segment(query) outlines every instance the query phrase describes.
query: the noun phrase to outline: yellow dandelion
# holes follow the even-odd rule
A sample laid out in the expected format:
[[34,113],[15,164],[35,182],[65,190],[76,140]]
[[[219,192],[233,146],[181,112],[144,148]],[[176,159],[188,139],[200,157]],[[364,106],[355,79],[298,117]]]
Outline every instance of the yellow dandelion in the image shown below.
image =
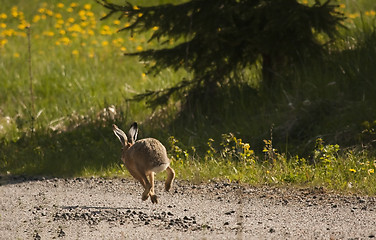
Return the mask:
[[65,35],[66,33],[66,31],[62,29],[62,30],[59,31],[60,36],[61,35]]
[[62,25],[64,24],[64,20],[63,19],[59,19],[57,22],[57,24]]
[[104,46],[108,46],[109,42],[107,41],[102,41],[101,45]]
[[75,24],[73,25],[67,29],[68,31],[73,32],[82,32],[82,29],[80,25],[79,24]]
[[73,8],[77,7],[78,5],[79,4],[74,2],[70,4],[70,7]]
[[64,4],[62,3],[58,3],[57,6],[59,8],[64,8]]
[[29,24],[25,22],[22,23],[18,25],[18,29],[23,30],[28,27],[29,27]]
[[118,25],[122,22],[119,20],[114,20],[113,23],[114,25]]
[[374,173],[374,169],[369,169],[368,172],[368,174],[373,174]]
[[59,13],[56,13],[55,16],[56,19],[61,19],[62,17],[63,16]]
[[86,14],[86,16],[91,17],[95,16],[94,15],[94,13],[90,11],[87,11]]
[[146,76],[146,74],[144,73],[142,73],[142,78],[145,78]]
[[160,28],[157,26],[155,26],[151,29],[154,31],[158,30]]
[[138,51],[142,51],[143,49],[143,47],[139,45],[139,46],[136,47],[137,52]]
[[356,173],[356,170],[354,169],[349,169],[350,172]]
[[3,13],[0,13],[0,19],[7,19],[7,14]]
[[69,23],[71,23],[75,22],[75,19],[71,17],[67,19],[68,24]]
[[5,23],[0,23],[0,28],[1,28],[5,29],[7,26],[7,24]]
[[88,55],[89,58],[94,58],[95,55],[94,52],[90,52]]
[[34,23],[38,22],[41,18],[41,16],[39,15],[35,15],[32,20],[33,24]]
[[49,36],[50,37],[54,36],[54,32],[50,31],[44,31],[42,34],[45,36]]
[[38,12],[41,13],[45,13],[46,11],[46,9],[45,8],[42,8],[38,9]]
[[60,39],[60,42],[64,45],[69,45],[71,41],[68,37],[64,37]]
[[95,34],[93,30],[89,29],[88,31],[87,29],[87,34],[91,36],[93,36]]
[[84,7],[85,10],[90,10],[91,8],[91,4],[85,4]]
[[134,11],[135,10],[139,10],[140,8],[139,7],[135,5],[136,6],[133,6]]
[[352,19],[354,19],[360,16],[359,13],[351,13],[353,14],[349,14],[348,17]]
[[139,13],[138,16],[139,18],[143,16],[143,13]]
[[75,56],[79,55],[79,51],[77,50],[73,50],[72,53],[72,55],[76,55]]
[[17,11],[12,11],[11,13],[14,18],[17,18],[19,14],[18,13]]
[[123,52],[125,52],[127,50],[126,47],[124,47],[124,46],[119,49]]
[[8,43],[8,40],[6,39],[0,39],[0,47],[2,47]]
[[88,26],[89,23],[84,21],[80,23],[80,26],[84,27]]
[[46,11],[46,15],[51,16],[53,16],[53,12],[51,10],[47,9]]
[[13,54],[14,59],[15,58],[19,58],[20,56],[20,54],[16,52],[16,53]]
[[67,8],[67,12],[71,12],[70,13],[74,11],[72,7],[68,7],[70,8]]
[[81,17],[86,15],[86,11],[84,10],[80,10],[78,13],[79,17],[80,15]]
[[339,8],[343,8],[342,9],[346,8],[346,5],[342,3],[343,4],[339,4]]

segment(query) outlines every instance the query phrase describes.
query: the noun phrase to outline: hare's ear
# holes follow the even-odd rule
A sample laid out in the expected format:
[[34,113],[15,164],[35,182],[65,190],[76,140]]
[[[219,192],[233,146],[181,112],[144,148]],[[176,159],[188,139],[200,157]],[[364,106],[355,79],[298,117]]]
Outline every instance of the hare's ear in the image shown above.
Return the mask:
[[128,139],[125,133],[119,128],[114,124],[113,125],[113,131],[114,133],[118,138],[123,145],[126,145],[128,143]]
[[130,143],[131,142],[133,145],[137,139],[138,131],[137,123],[135,121],[131,126],[131,127],[129,131],[129,135],[131,139]]

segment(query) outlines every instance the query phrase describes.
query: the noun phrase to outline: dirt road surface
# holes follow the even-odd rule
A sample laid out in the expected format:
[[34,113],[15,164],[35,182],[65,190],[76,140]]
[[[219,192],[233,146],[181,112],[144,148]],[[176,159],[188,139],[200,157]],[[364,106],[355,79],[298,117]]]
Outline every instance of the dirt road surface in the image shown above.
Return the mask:
[[0,239],[375,239],[376,231],[376,198],[364,196],[345,196],[332,193],[319,188],[313,189],[300,189],[265,187],[254,187],[222,182],[195,185],[189,182],[177,181],[170,192],[163,192],[163,182],[156,182],[156,192],[159,198],[159,204],[153,204],[149,201],[141,201],[142,190],[140,184],[130,179],[101,179],[97,178],[87,179],[80,178],[72,179],[48,179],[42,178],[4,177],[0,177]]

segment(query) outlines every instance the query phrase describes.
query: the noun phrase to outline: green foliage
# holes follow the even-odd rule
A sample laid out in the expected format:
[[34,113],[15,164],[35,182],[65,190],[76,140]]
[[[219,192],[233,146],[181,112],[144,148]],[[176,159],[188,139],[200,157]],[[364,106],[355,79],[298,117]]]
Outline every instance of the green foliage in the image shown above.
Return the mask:
[[[170,96],[177,90],[189,93],[195,97],[183,98],[187,101],[202,101],[202,96],[197,99],[197,92],[203,92],[203,95],[216,93],[220,86],[228,85],[241,79],[241,72],[253,65],[262,59],[265,86],[271,88],[275,79],[271,79],[271,74],[282,74],[282,69],[290,64],[299,62],[303,59],[308,59],[322,51],[322,42],[318,41],[317,34],[324,34],[332,40],[343,17],[329,1],[322,4],[318,1],[312,6],[301,4],[294,0],[245,0],[241,1],[227,0],[200,0],[190,1],[175,5],[168,4],[144,7],[130,4],[118,5],[104,1],[97,1],[110,10],[105,19],[116,13],[120,13],[120,19],[125,18],[131,24],[123,29],[138,33],[145,33],[156,28],[148,41],[157,40],[160,46],[151,49],[129,54],[139,56],[141,61],[145,62],[149,71],[155,74],[166,68],[177,70],[183,68],[192,73],[192,79],[185,79],[173,87],[162,91],[147,92],[141,95],[136,96],[136,100],[146,96],[153,105],[166,103]],[[178,41],[173,47],[169,46],[170,41]]]
[[[79,1],[77,7],[69,8],[76,1],[64,1],[61,9],[56,1],[4,1],[0,6],[0,165],[0,174],[19,174],[57,176],[85,176],[128,177],[128,173],[120,163],[120,144],[110,131],[112,122],[123,126],[132,121],[139,121],[142,125],[140,137],[156,137],[166,145],[179,179],[185,179],[197,182],[215,180],[237,181],[257,185],[265,184],[303,186],[321,186],[342,191],[350,191],[372,194],[376,194],[374,153],[375,131],[376,108],[375,67],[376,55],[374,23],[374,10],[368,9],[363,13],[346,13],[349,18],[343,22],[349,30],[340,29],[343,38],[328,45],[331,54],[322,56],[320,61],[303,59],[298,65],[287,68],[285,74],[280,76],[280,91],[268,96],[261,95],[255,90],[259,85],[259,66],[237,73],[243,80],[214,87],[222,90],[215,93],[202,89],[191,96],[194,100],[205,94],[204,102],[191,103],[182,111],[181,101],[173,102],[165,108],[148,109],[143,102],[128,102],[123,100],[149,89],[150,93],[163,87],[169,91],[185,76],[188,80],[192,78],[184,70],[176,73],[169,69],[155,76],[148,74],[136,59],[122,57],[122,52],[133,52],[138,49],[158,49],[154,42],[147,41],[159,28],[140,34],[134,31],[132,36],[126,32],[117,35],[116,30],[125,27],[115,20],[96,21],[105,13],[105,9],[88,1]],[[30,97],[28,88],[27,43],[25,23],[31,23],[32,67],[36,109],[35,114],[36,131],[31,135]],[[172,48],[194,37],[189,36],[167,42],[160,47]],[[137,4],[154,6],[156,2],[182,3],[171,1],[132,1]],[[74,30],[73,25],[82,24],[80,32]],[[270,137],[270,126],[273,126],[273,138]],[[58,13],[65,24],[57,24],[60,19]],[[60,29],[65,31],[65,37],[61,36]],[[91,6],[90,10],[84,8],[87,3]],[[321,140],[315,145],[318,138],[325,139],[326,143]],[[162,36],[159,41],[168,40]]]

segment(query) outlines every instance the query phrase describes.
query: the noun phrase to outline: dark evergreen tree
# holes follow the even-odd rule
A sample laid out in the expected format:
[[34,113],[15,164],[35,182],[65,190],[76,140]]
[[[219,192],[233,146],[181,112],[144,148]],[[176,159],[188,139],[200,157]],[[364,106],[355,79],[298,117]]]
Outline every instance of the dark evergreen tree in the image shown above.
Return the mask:
[[[277,80],[274,76],[281,73],[291,64],[299,62],[303,59],[319,55],[324,49],[324,43],[317,41],[317,34],[327,35],[328,42],[333,39],[343,18],[342,14],[336,11],[336,6],[331,4],[329,0],[324,3],[317,2],[311,6],[303,5],[294,0],[192,0],[177,5],[167,4],[145,7],[139,6],[135,7],[127,2],[123,5],[112,4],[106,0],[97,1],[110,10],[106,18],[111,16],[115,13],[120,13],[120,18],[127,18],[131,23],[129,27],[122,29],[140,33],[149,31],[154,27],[158,27],[148,41],[160,41],[160,47],[139,52],[132,53],[127,55],[139,56],[142,61],[149,63],[147,67],[151,73],[157,73],[161,70],[167,68],[178,69],[185,68],[193,74],[192,79],[182,81],[177,85],[171,88],[159,91],[149,92],[135,96],[136,100],[148,96],[150,103],[159,104],[167,101],[171,94],[177,91],[188,93],[188,96],[197,95],[198,91],[204,94],[213,94],[219,87],[236,81],[240,72],[258,61],[262,63],[263,89],[273,89]],[[171,47],[165,39],[175,39],[179,43]]]

